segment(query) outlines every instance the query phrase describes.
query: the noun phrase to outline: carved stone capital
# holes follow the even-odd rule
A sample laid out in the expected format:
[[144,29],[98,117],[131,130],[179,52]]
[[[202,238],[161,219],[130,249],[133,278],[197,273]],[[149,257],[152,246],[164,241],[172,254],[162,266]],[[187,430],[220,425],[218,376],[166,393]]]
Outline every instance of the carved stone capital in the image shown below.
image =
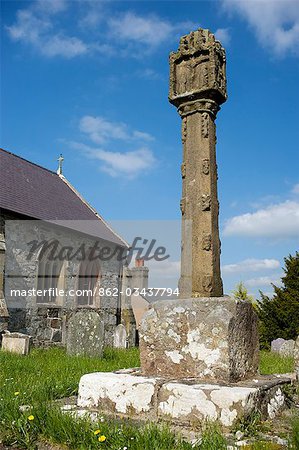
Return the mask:
[[[178,111],[181,117],[183,118],[191,114],[193,114],[199,112],[205,114],[209,114],[213,121],[216,117],[217,113],[220,109],[220,107],[216,101],[208,99],[199,99],[201,100],[196,100],[187,102],[182,104],[178,107]],[[205,117],[204,115],[203,120]]]
[[221,104],[226,101],[227,97],[226,88],[226,60],[225,51],[219,42],[212,33],[207,30],[199,29],[181,38],[178,51],[170,54],[170,80],[169,101],[177,107],[189,101],[204,98],[210,98]]

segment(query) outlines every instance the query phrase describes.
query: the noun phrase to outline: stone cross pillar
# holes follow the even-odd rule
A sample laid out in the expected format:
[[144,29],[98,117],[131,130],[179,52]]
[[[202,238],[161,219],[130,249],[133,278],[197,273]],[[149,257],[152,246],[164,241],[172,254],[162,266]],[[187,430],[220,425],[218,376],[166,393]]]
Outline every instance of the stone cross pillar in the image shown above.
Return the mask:
[[215,120],[221,104],[227,100],[226,90],[225,51],[209,30],[200,29],[181,38],[178,51],[170,54],[170,84],[169,101],[178,108],[182,121],[183,162],[181,168],[183,183],[181,206],[182,218],[182,240],[180,294],[181,298],[196,297],[219,297],[223,295],[223,289],[220,271],[220,246],[218,221],[219,207],[217,196],[216,132]]

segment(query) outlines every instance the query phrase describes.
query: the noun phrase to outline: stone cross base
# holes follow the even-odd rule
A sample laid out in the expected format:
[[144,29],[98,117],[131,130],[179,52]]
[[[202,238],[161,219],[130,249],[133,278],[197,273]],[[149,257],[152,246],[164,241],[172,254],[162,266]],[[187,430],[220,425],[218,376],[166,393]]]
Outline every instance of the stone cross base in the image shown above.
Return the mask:
[[257,317],[250,302],[235,300],[229,297],[222,297],[218,298],[195,298],[174,300],[154,303],[151,309],[144,315],[139,329],[141,366],[143,374],[150,376],[160,376],[166,378],[196,378],[202,380],[234,382],[254,376],[258,372],[259,356],[259,348],[257,322]]
[[254,380],[232,384],[214,384],[204,383],[197,380],[167,380],[155,377],[144,377],[137,369],[127,369],[127,370],[111,373],[93,373],[84,375],[80,380],[77,407],[83,409],[89,414],[95,412],[113,417],[124,418],[129,418],[133,420],[168,421],[174,425],[193,428],[204,420],[219,421],[224,429],[232,427],[239,420],[258,410],[263,418],[273,418],[286,405],[282,385],[292,382],[290,378],[268,377],[260,377]]

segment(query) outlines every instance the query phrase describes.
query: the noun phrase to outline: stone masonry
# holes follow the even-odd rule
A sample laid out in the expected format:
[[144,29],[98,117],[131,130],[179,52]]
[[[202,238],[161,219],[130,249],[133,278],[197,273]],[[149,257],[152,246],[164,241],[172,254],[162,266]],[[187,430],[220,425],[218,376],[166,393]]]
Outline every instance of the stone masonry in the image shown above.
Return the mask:
[[6,249],[4,233],[1,232],[2,227],[0,225],[0,344],[1,342],[1,333],[7,329],[8,325],[9,314],[8,311],[4,294],[4,275],[5,257],[5,253]]
[[[34,345],[44,347],[65,345],[68,328],[68,322],[77,311],[89,311],[91,306],[78,306],[76,297],[70,294],[71,289],[77,290],[80,261],[75,258],[69,261],[64,260],[62,273],[63,289],[67,292],[65,296],[56,298],[55,302],[49,303],[41,303],[32,295],[19,297],[11,294],[12,290],[18,289],[28,291],[37,285],[38,257],[35,253],[29,262],[27,258],[30,246],[27,244],[36,238],[39,242],[45,239],[50,241],[56,239],[63,245],[78,249],[83,244],[87,247],[94,245],[92,237],[82,235],[74,231],[70,232],[61,227],[56,227],[41,221],[28,221],[17,220],[11,215],[6,218],[6,228],[5,295],[6,304],[10,315],[9,320],[9,331],[16,331],[32,335]],[[120,301],[119,296],[97,295],[92,309],[98,313],[105,327],[104,345],[113,346],[113,335],[117,322],[117,317]],[[101,278],[98,284],[106,291],[119,290],[120,276],[120,262],[115,258],[109,261],[101,261]]]
[[140,329],[140,346],[142,370],[146,375],[176,378],[194,378],[218,381],[234,382],[251,377],[257,372],[259,360],[257,324],[257,316],[248,302],[239,302],[229,297],[209,298],[176,300],[155,303],[143,319]]

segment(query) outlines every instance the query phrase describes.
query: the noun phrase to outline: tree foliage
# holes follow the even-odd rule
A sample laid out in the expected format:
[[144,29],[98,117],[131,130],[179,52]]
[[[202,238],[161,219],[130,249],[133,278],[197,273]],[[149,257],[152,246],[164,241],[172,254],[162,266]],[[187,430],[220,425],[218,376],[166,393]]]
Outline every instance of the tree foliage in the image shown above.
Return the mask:
[[254,303],[254,299],[253,296],[249,295],[247,289],[243,283],[244,282],[241,282],[237,284],[236,289],[232,293],[235,299],[236,298],[238,300],[247,300],[252,302],[253,303]]
[[289,339],[296,339],[299,334],[299,252],[296,252],[295,256],[290,255],[284,259],[285,263],[284,274],[282,278],[282,287],[273,286],[274,290],[274,296],[270,298],[261,292],[261,300],[258,302],[257,309],[260,321],[260,340],[262,348],[269,348],[271,341],[278,338]]

